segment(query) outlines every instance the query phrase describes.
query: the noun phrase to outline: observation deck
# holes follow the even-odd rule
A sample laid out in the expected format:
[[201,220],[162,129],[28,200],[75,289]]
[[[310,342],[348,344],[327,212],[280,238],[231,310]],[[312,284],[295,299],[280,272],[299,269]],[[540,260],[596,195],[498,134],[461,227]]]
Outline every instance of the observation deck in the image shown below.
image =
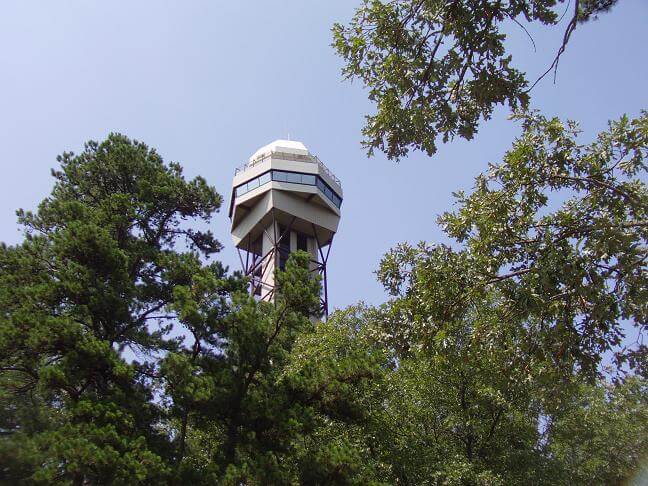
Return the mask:
[[[237,168],[233,180],[229,215],[232,222],[232,234],[235,245],[239,246],[243,238],[258,224],[262,214],[257,217],[249,217],[253,209],[265,213],[272,207],[284,213],[297,216],[298,220],[314,224],[320,229],[316,231],[302,227],[301,230],[321,239],[323,243],[329,241],[337,230],[343,197],[343,191],[340,181],[333,173],[317,156],[310,153],[303,143],[297,141],[277,140],[257,150],[247,163]],[[258,205],[264,197],[271,199],[265,204]]]

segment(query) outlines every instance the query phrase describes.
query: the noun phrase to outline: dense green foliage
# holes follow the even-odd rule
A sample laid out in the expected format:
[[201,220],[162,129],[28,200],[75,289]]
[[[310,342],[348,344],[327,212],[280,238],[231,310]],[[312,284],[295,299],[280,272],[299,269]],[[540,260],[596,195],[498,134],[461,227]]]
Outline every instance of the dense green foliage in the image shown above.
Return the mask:
[[[576,27],[611,9],[618,0],[476,0],[365,0],[348,25],[334,25],[334,47],[345,62],[344,76],[361,80],[377,110],[366,118],[364,144],[370,155],[377,149],[396,161],[413,149],[435,154],[439,140],[446,142],[457,136],[470,140],[498,105],[509,105],[524,130],[502,161],[477,178],[473,193],[456,192],[457,208],[437,220],[452,245],[403,243],[384,255],[377,276],[393,298],[378,309],[360,307],[337,314],[328,324],[330,357],[346,349],[364,349],[367,357],[379,357],[371,391],[361,394],[370,412],[359,429],[328,424],[329,436],[358,452],[376,481],[398,484],[620,484],[636,479],[648,455],[647,350],[643,340],[648,318],[646,155],[648,151],[648,114],[633,120],[623,117],[590,144],[580,143],[578,125],[528,112],[531,90],[546,74],[554,73]],[[546,73],[531,78],[516,67],[506,45],[506,29],[535,25],[556,26],[569,10],[562,43]]]
[[[618,366],[626,362],[644,372],[645,345],[619,349],[623,336],[644,332],[648,316],[648,279],[646,272],[648,225],[648,190],[644,181],[648,148],[648,114],[643,113],[641,117],[631,121],[625,117],[614,123],[590,145],[578,145],[576,125],[532,114],[522,115],[524,132],[505,156],[502,164],[491,166],[489,172],[477,177],[473,194],[456,193],[458,209],[439,218],[439,224],[458,245],[455,249],[444,245],[400,246],[385,256],[378,276],[393,294],[403,296],[406,306],[398,310],[409,314],[412,330],[423,342],[433,339],[440,328],[490,301],[489,309],[498,313],[497,320],[523,329],[522,342],[532,342],[539,359],[548,361],[549,368],[594,374],[603,353],[615,349]],[[497,323],[481,330],[486,341],[492,338]]]
[[364,131],[364,143],[371,155],[376,148],[382,151],[390,158],[399,159],[413,148],[434,155],[439,137],[445,142],[456,136],[471,140],[477,131],[480,120],[490,118],[496,105],[508,104],[512,108],[526,107],[529,102],[530,83],[527,75],[516,67],[506,45],[506,28],[518,26],[528,33],[523,23],[557,26],[568,7],[572,12],[570,21],[563,36],[563,42],[546,74],[557,67],[559,59],[577,25],[597,17],[599,13],[608,11],[619,0],[455,0],[364,0],[349,25],[335,24],[334,29],[334,47],[345,62],[344,73],[347,77],[360,79],[369,92],[369,99],[376,104],[376,113],[368,116]]
[[369,413],[361,427],[340,427],[336,424],[328,424],[329,433],[318,436],[355,451],[349,458],[362,457],[365,477],[370,470],[374,481],[395,484],[618,484],[634,476],[648,448],[648,383],[637,376],[610,384],[603,380],[587,383],[575,377],[565,380],[544,380],[528,375],[529,359],[513,359],[503,340],[498,347],[481,341],[474,329],[479,323],[473,316],[454,326],[423,349],[411,350],[405,355],[381,344],[392,339],[385,327],[395,302],[379,310],[361,307],[338,313],[320,331],[317,357],[326,349],[331,358],[361,349],[367,358],[384,359],[370,389],[359,391]]
[[[56,187],[35,213],[19,211],[19,217],[26,230],[23,244],[0,247],[0,472],[2,480],[28,484],[94,484],[205,483],[279,483],[314,473],[308,461],[319,461],[318,474],[327,475],[326,464],[333,463],[336,452],[312,451],[302,441],[328,415],[353,422],[358,414],[350,391],[336,393],[336,379],[344,383],[350,379],[343,371],[325,378],[289,372],[292,348],[297,338],[314,330],[310,318],[319,312],[319,281],[311,276],[307,254],[293,253],[285,271],[277,274],[278,292],[274,303],[256,302],[247,294],[245,281],[236,275],[228,276],[222,265],[204,260],[221,248],[211,233],[192,229],[208,221],[222,200],[200,177],[186,182],[178,164],[166,164],[154,150],[116,134],[101,143],[89,142],[81,155],[67,153],[60,157],[61,170],[54,172]],[[356,382],[371,378],[367,374],[358,376]]]
[[[360,305],[336,312],[325,322],[318,322],[320,282],[309,272],[309,255],[296,251],[277,275],[278,291],[274,303],[257,302],[247,294],[245,280],[207,259],[221,248],[211,233],[196,230],[219,209],[221,198],[202,178],[186,181],[178,164],[166,164],[154,150],[116,134],[100,144],[91,141],[80,155],[63,154],[52,193],[35,212],[18,212],[26,231],[23,244],[0,247],[0,481],[18,484],[439,484],[617,484],[634,477],[648,452],[648,390],[644,345],[622,346],[625,333],[643,331],[646,324],[646,152],[648,145],[648,116],[615,122],[590,145],[578,144],[576,125],[528,114],[521,116],[524,131],[501,163],[479,178],[472,194],[457,193],[459,208],[439,219],[456,246],[400,245],[384,257],[377,275],[393,299],[377,308]],[[609,373],[602,374],[601,359],[612,351],[617,356]]]
[[[377,275],[394,297],[386,306],[365,319],[374,341],[393,351],[399,366],[395,373],[394,423],[403,424],[403,442],[387,453],[402,461],[400,479],[415,485],[433,476],[446,483],[509,484],[617,484],[628,478],[646,454],[648,426],[644,344],[633,337],[645,332],[647,304],[646,247],[647,190],[644,182],[648,144],[648,116],[615,122],[590,145],[578,145],[576,125],[529,114],[523,117],[524,132],[500,163],[478,178],[472,195],[457,193],[458,209],[440,216],[439,223],[457,245],[401,245],[385,256]],[[602,357],[613,350],[616,358],[612,385],[600,376]]]
[[[13,456],[8,476],[38,482],[68,481],[72,483],[147,481],[163,478],[170,470],[164,459],[169,443],[159,427],[160,410],[153,401],[153,390],[138,364],[125,361],[124,352],[155,354],[173,347],[173,343],[164,339],[165,321],[158,313],[173,302],[174,287],[190,280],[198,264],[198,252],[207,255],[220,249],[212,234],[183,228],[180,220],[190,217],[208,218],[220,206],[220,197],[200,178],[185,182],[178,165],[165,165],[159,155],[142,144],[114,134],[101,144],[89,142],[81,155],[63,154],[59,159],[61,170],[53,173],[57,181],[50,197],[43,201],[36,213],[18,212],[27,233],[23,245],[1,248],[0,258],[0,365],[3,394],[2,430],[9,436],[1,445],[4,457]],[[175,242],[185,236],[191,250],[185,254],[174,250]]]
[[[324,327],[309,360],[320,362],[323,346],[332,359],[359,348],[376,364],[372,389],[359,393],[369,413],[358,429],[329,424],[330,437],[366,457],[376,480],[402,484],[619,484],[633,477],[648,452],[648,391],[646,379],[646,349],[641,338],[645,330],[647,305],[646,246],[646,157],[648,149],[648,114],[635,120],[621,119],[589,145],[578,144],[576,125],[531,114],[522,115],[524,132],[501,162],[478,178],[472,195],[458,193],[458,210],[440,216],[440,224],[457,245],[400,245],[384,257],[377,276],[394,298],[378,309],[360,307],[337,313]],[[602,374],[601,359],[613,352],[613,366]]]

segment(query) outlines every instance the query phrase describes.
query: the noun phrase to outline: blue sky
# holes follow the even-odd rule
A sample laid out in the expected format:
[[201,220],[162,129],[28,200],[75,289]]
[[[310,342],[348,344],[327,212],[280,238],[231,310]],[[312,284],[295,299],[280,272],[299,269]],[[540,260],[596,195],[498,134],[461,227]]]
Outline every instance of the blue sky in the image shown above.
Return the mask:
[[[360,84],[341,80],[341,62],[330,46],[332,22],[347,22],[358,2],[343,0],[320,2],[264,0],[227,2],[211,1],[3,1],[0,21],[0,240],[14,244],[22,238],[16,224],[15,208],[32,209],[51,189],[50,167],[56,167],[56,155],[66,150],[80,151],[86,139],[102,139],[111,131],[120,132],[154,146],[167,161],[180,161],[189,177],[201,174],[225,196],[224,210],[213,219],[212,229],[226,247],[219,258],[234,269],[240,266],[231,242],[226,211],[234,168],[244,162],[257,148],[277,138],[289,137],[303,142],[327,164],[342,181],[345,194],[340,227],[328,262],[330,304],[340,308],[360,300],[378,304],[387,298],[373,275],[381,256],[399,241],[445,241],[435,222],[436,215],[452,207],[452,190],[471,188],[473,178],[491,162],[497,162],[519,131],[507,118],[508,110],[500,109],[472,142],[457,141],[441,147],[434,159],[417,153],[396,164],[379,155],[368,160],[360,145],[363,116],[372,109]],[[533,105],[547,114],[579,120],[587,140],[606,127],[607,120],[648,107],[648,28],[648,1],[622,0],[612,13],[577,28],[561,61],[556,85],[549,77],[533,91]],[[522,30],[512,26],[508,41],[516,64],[534,76],[546,70],[562,38],[562,29],[533,29],[537,53]]]

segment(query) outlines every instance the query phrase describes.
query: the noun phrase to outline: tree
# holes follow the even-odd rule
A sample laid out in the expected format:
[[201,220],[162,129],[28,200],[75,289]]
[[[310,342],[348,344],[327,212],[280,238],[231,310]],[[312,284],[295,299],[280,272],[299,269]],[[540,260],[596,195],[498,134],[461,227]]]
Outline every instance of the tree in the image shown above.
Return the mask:
[[165,385],[165,395],[172,401],[171,410],[179,426],[181,438],[186,436],[186,445],[178,475],[182,482],[237,484],[366,484],[364,480],[373,477],[356,449],[339,437],[330,437],[328,425],[338,427],[355,426],[367,417],[357,390],[367,390],[377,371],[373,359],[364,360],[364,349],[346,349],[334,358],[325,353],[340,336],[325,333],[332,324],[311,322],[319,310],[319,282],[309,270],[310,255],[296,251],[289,257],[285,272],[277,272],[277,297],[273,303],[257,302],[246,293],[234,293],[227,313],[220,316],[213,312],[212,298],[200,282],[175,290],[185,296],[178,300],[180,320],[196,338],[191,348],[171,353],[163,360],[160,369]]
[[[436,152],[439,136],[445,142],[456,136],[472,140],[481,119],[489,120],[496,105],[507,104],[513,109],[528,107],[530,91],[538,80],[531,85],[525,74],[516,68],[506,48],[504,28],[515,23],[526,32],[522,22],[557,25],[561,17],[560,7],[566,0],[400,0],[396,1],[364,0],[347,27],[337,23],[333,28],[334,47],[346,63],[343,72],[347,78],[359,78],[369,91],[369,99],[376,103],[376,113],[368,116],[364,131],[364,144],[371,155],[376,148],[382,151],[391,159],[400,159],[412,149],[424,150],[430,156]],[[558,62],[577,26],[594,18],[613,7],[619,0],[575,0],[570,21],[563,36],[563,40],[552,64],[542,77],[558,67]]]
[[336,470],[340,450],[331,447],[328,455],[305,446],[327,415],[333,421],[350,423],[357,419],[358,409],[351,401],[353,385],[368,382],[372,375],[333,373],[317,386],[293,350],[296,341],[313,337],[320,303],[320,281],[310,270],[310,255],[296,251],[287,261],[286,270],[276,272],[277,291],[273,302],[257,301],[246,292],[246,281],[217,263],[205,261],[221,247],[210,232],[196,231],[194,224],[207,222],[220,206],[221,198],[201,177],[186,181],[178,164],[165,164],[159,155],[142,143],[112,133],[103,143],[89,142],[81,154],[63,153],[51,196],[43,201],[35,213],[19,211],[19,220],[27,227],[23,244],[0,247],[0,459],[2,478],[20,483],[109,484],[187,483],[274,484],[315,481],[322,475],[343,480],[352,474]]
[[[318,324],[314,333],[300,337],[294,349],[295,360],[287,375],[304,381],[308,388],[326,397],[322,403],[341,403],[356,410],[353,422],[316,408],[317,428],[305,437],[303,459],[307,465],[309,484],[584,484],[619,484],[634,477],[648,448],[646,442],[648,402],[646,380],[633,375],[613,382],[598,378],[592,384],[578,376],[550,376],[536,370],[546,364],[517,346],[516,326],[507,325],[490,306],[464,316],[430,342],[420,342],[416,334],[405,337],[411,346],[405,348],[394,341],[394,326],[403,320],[398,299],[376,309],[360,305],[333,314],[327,323]],[[499,322],[497,344],[484,339],[479,329]],[[371,378],[358,381],[360,374]]]
[[[539,438],[538,424],[542,411],[543,392],[540,380],[529,380],[529,371],[525,369],[526,362],[515,360],[505,346],[491,346],[479,341],[479,333],[473,330],[481,323],[467,321],[457,324],[425,349],[411,351],[404,355],[398,354],[399,367],[386,379],[386,409],[374,418],[375,433],[385,439],[379,444],[383,460],[391,464],[396,478],[405,484],[423,484],[427,482],[446,484],[527,484],[533,481],[541,483],[543,459],[536,449]],[[384,327],[380,322],[377,331]]]
[[643,379],[635,376],[614,385],[602,382],[594,386],[582,384],[574,396],[559,413],[552,417],[547,426],[546,452],[552,459],[552,465],[559,467],[555,478],[562,484],[623,484],[636,475],[648,449],[648,383]]
[[[440,225],[457,244],[456,248],[440,245],[399,246],[386,255],[381,264],[379,277],[389,291],[400,298],[404,323],[394,331],[397,335],[416,334],[422,344],[433,341],[438,332],[486,303],[500,314],[499,322],[515,323],[521,342],[530,347],[526,351],[569,375],[575,370],[593,377],[604,353],[613,351],[619,368],[624,364],[645,373],[646,345],[623,340],[629,333],[640,334],[645,330],[648,307],[646,260],[648,193],[642,178],[647,169],[645,162],[648,148],[648,113],[634,120],[623,117],[589,145],[577,144],[577,125],[532,114],[521,115],[524,131],[500,164],[491,166],[489,173],[478,176],[473,194],[456,193],[459,208],[438,218]],[[496,325],[481,330],[486,341],[496,334]]]
[[[188,218],[206,221],[220,207],[221,197],[199,177],[186,182],[179,164],[165,164],[160,156],[144,144],[113,133],[103,143],[89,142],[81,154],[65,153],[58,158],[62,169],[53,172],[56,182],[51,196],[43,201],[36,213],[19,211],[19,219],[26,229],[25,241],[21,245],[0,247],[0,380],[2,384],[2,456],[14,456],[3,476],[30,482],[84,484],[140,483],[163,479],[170,471],[165,459],[170,454],[166,436],[159,427],[160,408],[153,400],[153,389],[146,367],[125,358],[124,351],[152,356],[176,345],[163,337],[171,324],[163,312],[174,303],[174,288],[185,283],[200,266],[199,259],[221,249],[211,233],[183,227],[182,221]],[[180,252],[174,246],[185,237],[189,250]]]
[[394,367],[384,349],[375,345],[368,334],[364,306],[358,305],[335,313],[325,322],[317,323],[312,332],[299,336],[291,354],[291,358],[283,379],[309,405],[312,422],[311,432],[303,437],[295,455],[299,470],[299,481],[304,484],[390,484],[391,474],[375,453],[380,439],[367,433],[367,426],[382,409],[382,393],[381,386],[386,373]]
[[[500,164],[479,177],[473,194],[457,193],[459,208],[439,219],[456,246],[402,245],[385,255],[377,275],[393,298],[378,309],[360,305],[333,314],[326,322],[317,322],[320,287],[307,253],[295,252],[276,275],[277,289],[274,302],[257,301],[245,291],[246,281],[207,258],[221,248],[212,234],[186,226],[185,218],[206,222],[220,206],[220,196],[200,178],[186,181],[178,164],[167,164],[146,145],[115,134],[102,143],[89,142],[81,155],[63,154],[52,193],[35,212],[18,212],[27,232],[21,245],[0,247],[0,459],[2,479],[22,484],[179,484],[582,484],[620,482],[630,478],[647,452],[646,348],[642,344],[620,346],[628,327],[642,333],[646,324],[646,154],[648,146],[648,113],[632,121],[624,116],[588,146],[577,143],[577,125],[528,113],[520,116],[524,131]],[[602,354],[614,351],[618,370],[605,379],[599,372]]]
[[[180,460],[187,458],[180,471],[181,480],[209,484],[215,481],[236,484],[242,482],[283,483],[294,474],[290,457],[292,441],[308,429],[309,417],[304,405],[280,379],[297,335],[308,331],[313,326],[308,316],[317,314],[319,307],[319,282],[308,272],[309,256],[302,252],[291,254],[284,271],[277,274],[277,297],[273,303],[257,302],[242,289],[231,294],[226,312],[217,312],[218,284],[197,274],[195,280],[175,289],[179,320],[194,338],[192,346],[168,354],[161,363],[160,370],[166,394],[171,403],[171,412],[180,422]],[[201,430],[210,430],[211,434],[193,434]],[[184,444],[187,433],[193,436]]]

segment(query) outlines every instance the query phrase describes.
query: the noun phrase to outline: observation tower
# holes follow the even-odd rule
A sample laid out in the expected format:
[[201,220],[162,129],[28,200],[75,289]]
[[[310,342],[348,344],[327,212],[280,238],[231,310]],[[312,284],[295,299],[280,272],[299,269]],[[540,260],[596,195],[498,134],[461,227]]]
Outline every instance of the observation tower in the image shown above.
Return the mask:
[[233,181],[229,215],[232,223],[231,232],[234,244],[237,248],[244,272],[250,279],[250,292],[262,300],[272,301],[275,293],[275,268],[283,269],[290,253],[297,250],[307,251],[311,257],[311,271],[322,275],[322,291],[321,300],[323,314],[328,315],[327,273],[326,266],[334,236],[338,227],[343,194],[340,182],[328,168],[299,141],[277,140],[256,150],[245,165],[237,169]]

